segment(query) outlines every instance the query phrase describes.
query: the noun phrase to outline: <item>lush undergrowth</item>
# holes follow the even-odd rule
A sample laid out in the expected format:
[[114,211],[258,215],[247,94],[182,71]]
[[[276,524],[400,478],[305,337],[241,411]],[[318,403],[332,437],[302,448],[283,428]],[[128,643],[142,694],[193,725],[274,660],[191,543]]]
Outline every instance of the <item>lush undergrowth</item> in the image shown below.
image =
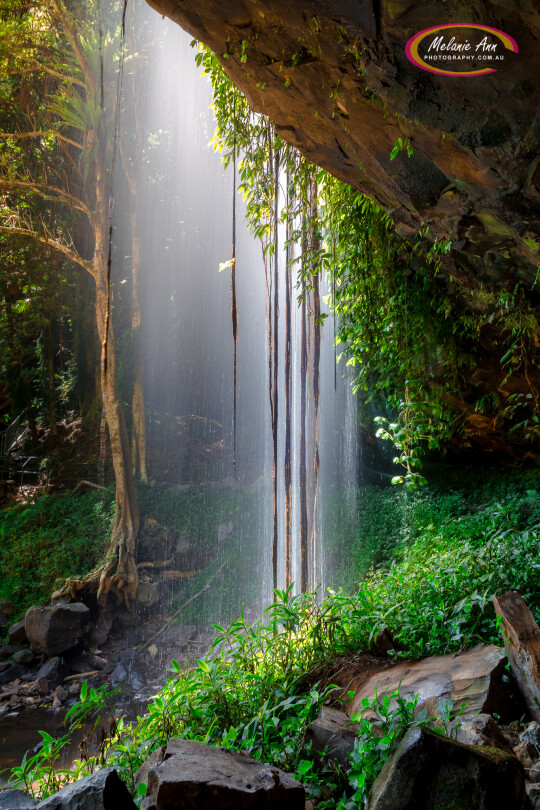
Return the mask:
[[14,606],[13,619],[19,618],[29,606],[47,601],[55,587],[68,577],[80,576],[89,572],[100,562],[104,552],[112,521],[113,497],[109,492],[105,498],[101,493],[92,492],[69,498],[62,496],[47,496],[30,505],[0,510],[0,601],[10,601]]
[[326,510],[324,530],[326,541],[327,576],[333,588],[353,593],[372,566],[387,562],[421,538],[440,540],[452,546],[460,540],[476,543],[499,529],[519,530],[540,522],[540,471],[449,468],[442,473],[430,475],[431,486],[415,491],[407,491],[403,487],[389,486],[383,488],[371,485],[360,487],[355,494],[353,505],[338,490],[327,499],[332,506]]
[[[187,670],[176,666],[162,692],[150,703],[148,715],[133,725],[120,723],[95,755],[75,764],[76,773],[82,775],[106,763],[118,767],[134,792],[133,773],[151,751],[175,735],[248,751],[261,760],[278,765],[310,785],[311,794],[320,808],[363,808],[371,784],[390,750],[413,719],[413,704],[402,704],[394,714],[383,701],[377,704],[384,734],[375,738],[364,723],[347,772],[331,763],[321,768],[306,742],[305,731],[330,692],[313,685],[315,674],[338,656],[369,648],[377,634],[387,627],[394,636],[396,658],[453,652],[482,641],[500,643],[492,603],[492,594],[518,588],[540,618],[540,512],[534,476],[511,486],[485,484],[482,490],[445,494],[428,491],[404,496],[408,517],[394,543],[391,560],[368,572],[354,593],[339,591],[294,596],[291,592],[276,592],[276,602],[267,609],[255,626],[242,617],[227,627],[216,626],[217,637],[210,653]],[[43,759],[26,764],[16,777],[46,794],[74,774],[60,775],[52,783]],[[92,713],[100,702],[99,695],[88,693],[85,711]],[[380,503],[386,498],[403,498],[388,491],[380,494]]]

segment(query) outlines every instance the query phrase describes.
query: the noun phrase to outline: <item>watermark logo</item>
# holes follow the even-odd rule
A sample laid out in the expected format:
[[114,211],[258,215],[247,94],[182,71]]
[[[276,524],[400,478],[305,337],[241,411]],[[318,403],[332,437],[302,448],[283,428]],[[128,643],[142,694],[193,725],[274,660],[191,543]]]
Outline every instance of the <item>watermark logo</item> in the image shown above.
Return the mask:
[[495,72],[500,68],[508,51],[518,54],[518,45],[513,38],[499,29],[474,23],[454,23],[437,26],[422,30],[408,40],[405,51],[407,58],[419,68],[438,75],[460,77],[480,76]]

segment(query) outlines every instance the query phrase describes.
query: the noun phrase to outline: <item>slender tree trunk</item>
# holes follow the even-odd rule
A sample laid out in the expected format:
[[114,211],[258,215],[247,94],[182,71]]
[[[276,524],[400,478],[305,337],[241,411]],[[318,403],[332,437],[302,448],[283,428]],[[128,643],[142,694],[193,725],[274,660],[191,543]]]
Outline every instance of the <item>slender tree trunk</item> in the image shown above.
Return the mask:
[[300,522],[300,588],[303,593],[308,589],[309,581],[309,553],[307,501],[308,491],[306,456],[306,421],[307,399],[307,376],[308,354],[306,317],[307,319],[305,269],[303,259],[302,280],[301,331],[301,382],[300,405],[300,445],[299,478]]
[[46,332],[47,348],[47,374],[48,396],[49,425],[51,435],[57,436],[57,421],[56,398],[54,372],[55,347],[53,329],[49,319]]
[[277,471],[278,449],[279,399],[278,381],[279,363],[279,275],[278,242],[278,206],[279,184],[279,152],[277,149],[275,153],[274,170],[274,258],[273,321],[273,379],[272,388],[273,398],[272,421],[273,469],[273,587],[277,589],[278,555],[279,546],[277,513],[278,495],[278,486]]
[[[286,247],[285,292],[286,296],[285,331],[285,361],[284,365],[285,405],[285,436],[284,459],[285,509],[285,540],[286,574],[286,588],[291,584],[292,575],[291,571],[292,563],[292,464],[291,441],[291,333],[292,308],[291,304],[292,296],[292,270],[291,266],[292,254],[292,247],[290,243],[290,229],[289,219],[287,217]],[[289,194],[289,176],[287,172],[287,194]],[[286,199],[289,207],[290,200]]]
[[139,515],[127,429],[116,386],[116,357],[114,331],[110,316],[109,266],[107,251],[107,217],[106,210],[104,173],[98,165],[96,184],[96,215],[94,223],[95,243],[93,274],[96,281],[96,316],[98,333],[102,348],[101,369],[101,386],[104,410],[108,428],[116,483],[116,510],[113,530],[105,563],[100,570],[98,600],[103,604],[110,590],[127,601],[136,597],[138,581],[137,567],[135,561],[135,549],[139,526]]
[[132,461],[134,473],[139,474],[142,482],[146,484],[148,480],[146,454],[146,419],[143,380],[143,368],[141,338],[141,316],[139,296],[139,279],[141,264],[141,246],[138,228],[137,203],[136,195],[132,197],[133,210],[131,216],[132,289],[132,339],[133,373],[132,415],[133,421],[132,444]]

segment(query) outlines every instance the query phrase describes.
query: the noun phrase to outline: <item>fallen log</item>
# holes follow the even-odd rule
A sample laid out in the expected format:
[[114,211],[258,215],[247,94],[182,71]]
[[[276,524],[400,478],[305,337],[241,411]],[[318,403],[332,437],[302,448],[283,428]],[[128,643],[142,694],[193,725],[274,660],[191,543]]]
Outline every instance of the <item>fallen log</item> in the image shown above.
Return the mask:
[[516,591],[511,591],[499,596],[494,596],[494,608],[499,620],[511,671],[515,678],[521,692],[534,719],[540,723],[540,628],[536,622],[533,615],[522,596]]
[[137,564],[137,569],[147,568],[151,568],[155,569],[164,568],[170,565],[174,562],[174,558],[170,558],[169,560],[156,562],[157,561],[151,562],[142,562]]

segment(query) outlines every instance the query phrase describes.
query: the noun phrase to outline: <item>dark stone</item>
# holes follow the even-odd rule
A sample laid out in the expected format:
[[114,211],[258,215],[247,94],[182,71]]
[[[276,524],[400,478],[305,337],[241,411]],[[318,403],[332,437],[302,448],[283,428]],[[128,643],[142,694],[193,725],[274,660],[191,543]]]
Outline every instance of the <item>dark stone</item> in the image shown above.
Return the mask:
[[20,620],[22,621],[17,622],[9,627],[8,632],[9,640],[11,644],[25,644],[27,641],[27,637],[25,627],[25,620]]
[[540,751],[540,725],[535,721],[531,721],[527,726],[519,735],[519,741],[526,741],[531,743]]
[[30,649],[24,649],[18,651],[14,653],[13,657],[13,661],[18,664],[31,665],[35,659],[34,655]]
[[0,649],[0,659],[6,660],[12,657],[14,653],[22,649],[21,645],[9,644],[5,644]]
[[41,667],[37,673],[36,680],[45,679],[48,681],[49,686],[52,684],[57,685],[61,683],[68,673],[68,668],[63,659],[57,656],[55,656],[46,661]]
[[9,618],[4,614],[0,612],[0,629],[2,629],[6,627],[7,626],[9,622]]
[[345,768],[350,766],[349,754],[353,749],[358,725],[350,723],[347,715],[343,712],[323,707],[319,716],[310,725],[307,732],[307,741],[312,741],[312,751],[319,753],[326,749],[326,757],[331,760],[336,759]]
[[30,646],[34,653],[52,656],[72,648],[76,645],[83,636],[84,628],[90,617],[90,609],[81,603],[73,603],[42,607],[33,607],[27,611],[25,621],[27,634]]
[[148,784],[148,777],[150,769],[160,765],[163,761],[165,753],[165,749],[162,745],[152,753],[145,761],[137,771],[134,778],[135,784],[137,786],[141,783]]
[[143,686],[143,682],[140,671],[140,662],[138,654],[135,650],[129,649],[121,652],[118,658],[118,662],[111,675],[111,684],[114,686],[123,683],[128,684],[134,689],[139,689]]
[[7,601],[4,601],[0,603],[0,613],[7,616],[10,616],[14,609],[15,609],[13,604]]
[[15,680],[21,676],[24,671],[23,667],[17,664],[13,664],[7,669],[0,673],[0,685],[3,685]]
[[81,674],[89,671],[102,670],[107,662],[104,659],[97,655],[87,651],[80,655],[71,662],[70,668],[73,673]]
[[114,769],[106,768],[65,787],[57,793],[41,802],[38,806],[38,810],[136,810],[136,807],[126,787]]
[[140,810],[171,810],[178,808],[185,810],[265,810],[304,810],[306,801],[304,788],[301,784],[277,768],[266,765],[252,758],[224,748],[203,745],[195,741],[175,739],[169,742],[163,763],[149,770],[147,795]]
[[388,655],[388,651],[396,648],[396,646],[390,631],[387,627],[376,636],[373,646],[372,651],[373,652],[383,657]]
[[42,676],[38,676],[40,677],[36,677],[35,683],[38,693],[43,696],[49,693],[49,682],[47,678]]
[[460,742],[469,745],[482,745],[499,749],[512,754],[513,748],[507,740],[491,715],[483,713],[473,715],[466,715],[457,719],[454,724],[456,728],[455,735],[456,739]]
[[113,622],[113,616],[111,612],[107,610],[101,610],[97,618],[88,627],[90,643],[95,646],[98,646],[102,644],[108,639]]
[[31,810],[36,807],[38,804],[37,800],[22,790],[10,789],[0,791],[0,810]]
[[514,756],[496,749],[468,746],[419,727],[414,727],[408,730],[394,754],[388,759],[373,786],[368,806],[369,810],[434,810],[439,807],[445,810],[492,810],[506,808],[514,810],[529,810],[530,805],[526,793],[523,767]]

